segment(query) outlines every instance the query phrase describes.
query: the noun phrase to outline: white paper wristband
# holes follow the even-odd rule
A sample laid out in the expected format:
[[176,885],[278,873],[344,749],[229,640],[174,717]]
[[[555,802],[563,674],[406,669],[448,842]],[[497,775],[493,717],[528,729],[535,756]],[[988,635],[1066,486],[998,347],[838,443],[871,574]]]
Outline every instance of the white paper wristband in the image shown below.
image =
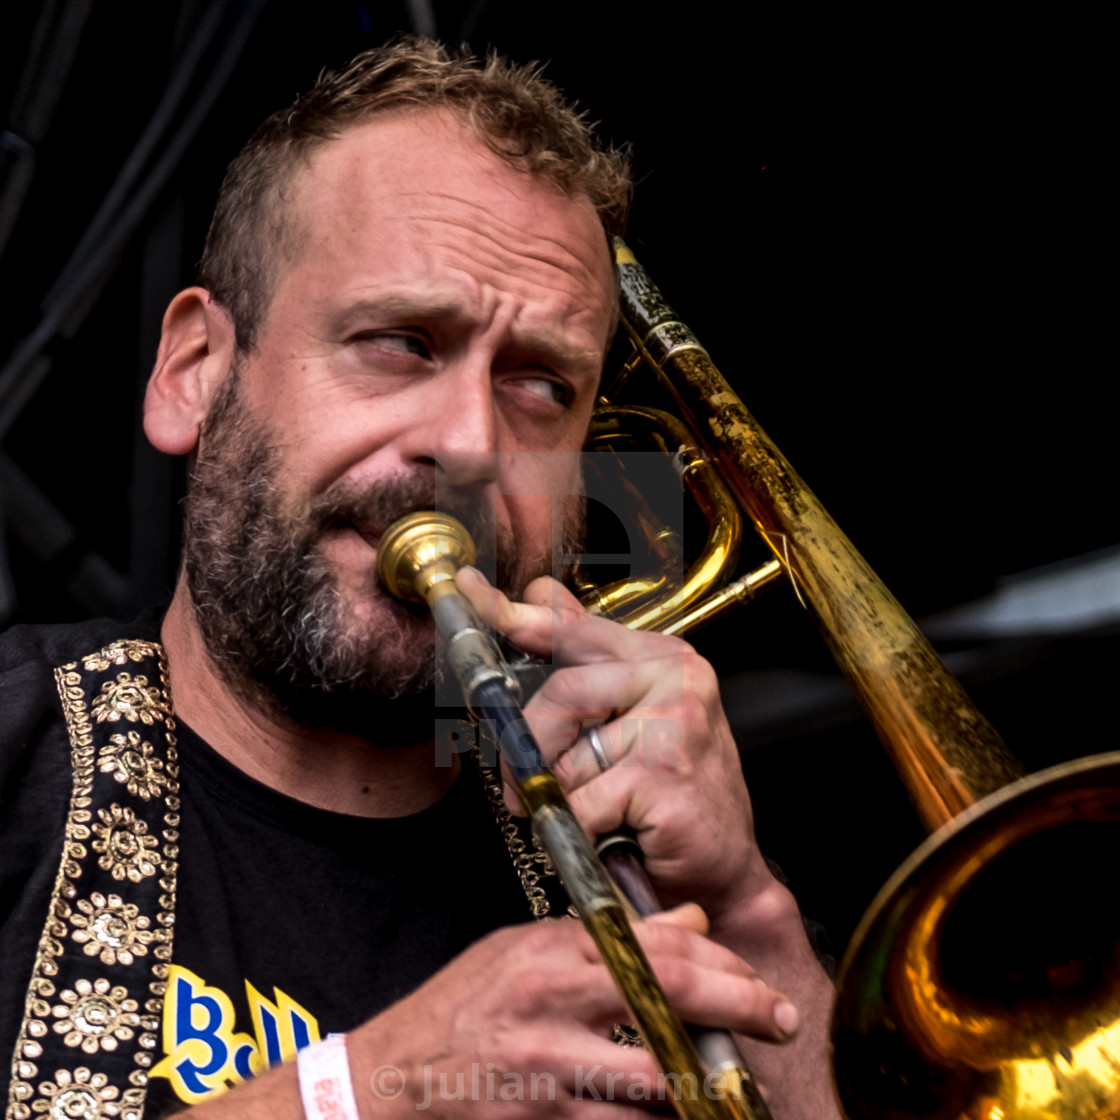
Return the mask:
[[306,1120],[360,1120],[352,1085],[344,1035],[332,1035],[325,1040],[301,1049],[297,1057],[300,1093]]

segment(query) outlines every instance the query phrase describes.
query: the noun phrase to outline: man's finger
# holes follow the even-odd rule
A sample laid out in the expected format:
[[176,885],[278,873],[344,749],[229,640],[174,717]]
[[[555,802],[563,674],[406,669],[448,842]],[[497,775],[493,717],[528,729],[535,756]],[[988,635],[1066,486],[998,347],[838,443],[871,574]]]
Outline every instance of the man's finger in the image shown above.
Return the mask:
[[588,614],[573,595],[561,584],[549,577],[542,577],[527,585],[524,602],[514,602],[498,589],[493,588],[481,573],[471,568],[464,568],[456,576],[457,587],[469,600],[483,622],[502,633],[518,648],[537,656],[550,657],[559,664],[595,663],[607,660],[637,660],[664,655],[674,647],[689,648],[683,640],[645,631],[633,631],[605,619]]
[[675,925],[692,930],[703,936],[707,936],[709,929],[709,921],[703,909],[695,903],[688,902],[677,906],[671,909],[654,914],[643,920],[650,923],[657,924]]
[[797,1010],[784,994],[769,987],[748,964],[728,949],[699,935],[707,931],[707,918],[699,906],[686,904],[635,924],[635,930],[672,1005],[685,1020],[704,1026],[719,1027],[771,1041],[785,1042],[795,1035],[800,1024]]

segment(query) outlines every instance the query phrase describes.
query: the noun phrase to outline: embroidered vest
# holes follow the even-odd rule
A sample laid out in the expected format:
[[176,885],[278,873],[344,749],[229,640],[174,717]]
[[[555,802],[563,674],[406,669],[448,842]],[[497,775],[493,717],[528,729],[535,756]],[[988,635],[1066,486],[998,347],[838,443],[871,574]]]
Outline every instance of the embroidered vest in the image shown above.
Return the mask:
[[153,1062],[171,957],[178,854],[179,793],[175,727],[161,646],[147,641],[119,641],[54,672],[70,738],[73,781],[60,862],[46,923],[39,944],[13,1063],[6,1120],[27,1120],[40,1116],[141,1120],[149,1070]]
[[[73,780],[58,871],[27,994],[23,1020],[16,1047],[5,1120],[70,1120],[142,1120],[149,1073],[155,1062],[172,953],[180,818],[179,775],[175,720],[163,649],[157,642],[123,639],[54,671],[70,741]],[[480,762],[477,747],[473,754],[491,807],[535,919],[566,911],[567,899],[546,855],[504,808],[500,775]]]

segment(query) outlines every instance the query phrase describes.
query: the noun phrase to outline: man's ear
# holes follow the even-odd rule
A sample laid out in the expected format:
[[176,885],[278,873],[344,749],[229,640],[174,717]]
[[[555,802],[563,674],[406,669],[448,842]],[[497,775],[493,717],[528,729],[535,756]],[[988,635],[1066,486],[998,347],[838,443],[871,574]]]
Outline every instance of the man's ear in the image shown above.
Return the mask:
[[235,335],[233,323],[227,312],[212,300],[205,289],[193,287],[181,292],[172,300],[164,316],[161,339],[155,367],[148,384],[144,407],[144,430],[150,442],[160,451],[177,455],[188,454],[197,446],[200,430],[216,391],[231,371],[235,354]]

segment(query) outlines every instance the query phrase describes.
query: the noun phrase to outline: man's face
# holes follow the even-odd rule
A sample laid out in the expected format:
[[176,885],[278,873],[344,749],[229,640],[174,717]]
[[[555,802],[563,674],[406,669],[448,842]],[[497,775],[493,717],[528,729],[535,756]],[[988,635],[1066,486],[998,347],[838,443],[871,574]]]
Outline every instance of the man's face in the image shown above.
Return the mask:
[[298,251],[278,282],[254,352],[242,357],[219,393],[201,438],[187,525],[188,577],[209,652],[230,671],[250,675],[303,722],[346,722],[344,694],[383,696],[418,690],[430,681],[433,641],[430,620],[388,599],[374,581],[378,539],[391,522],[407,511],[434,505],[462,515],[485,553],[496,554],[499,578],[516,594],[531,577],[550,570],[560,547],[556,500],[579,491],[579,459],[611,327],[613,278],[602,228],[587,198],[566,199],[553,185],[525,176],[483,148],[453,115],[426,111],[382,117],[322,146],[296,178],[287,201]]

